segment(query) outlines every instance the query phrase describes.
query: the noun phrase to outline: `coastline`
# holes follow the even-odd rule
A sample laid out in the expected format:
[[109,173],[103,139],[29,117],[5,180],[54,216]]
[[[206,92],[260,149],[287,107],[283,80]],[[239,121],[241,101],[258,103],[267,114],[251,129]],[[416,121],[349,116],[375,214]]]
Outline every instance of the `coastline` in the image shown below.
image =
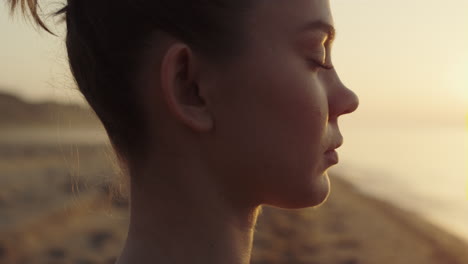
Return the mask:
[[[418,214],[399,208],[387,202],[371,196],[360,191],[346,180],[346,176],[330,172],[331,192],[326,202],[319,207],[296,210],[288,210],[265,207],[258,224],[256,247],[252,259],[252,263],[341,263],[345,264],[358,263],[362,264],[379,263],[383,264],[390,263],[460,264],[468,263],[468,244],[460,238],[455,236],[442,228],[431,223]],[[285,242],[280,247],[268,242],[277,240],[271,236],[280,236]],[[276,251],[275,256],[268,256],[267,249]],[[278,230],[277,225],[283,226],[285,230]]]
[[[110,190],[105,182],[115,180],[106,145],[98,146],[83,145],[46,147],[35,145],[0,145],[0,173],[3,183],[0,193],[0,241],[0,263],[101,263],[112,264],[119,253],[126,237],[128,221],[128,204],[123,201],[109,201]],[[466,242],[424,219],[420,216],[362,192],[346,180],[346,173],[330,173],[331,193],[326,202],[319,207],[294,210],[287,210],[264,206],[256,227],[251,264],[376,264],[459,264],[468,263],[468,246]]]

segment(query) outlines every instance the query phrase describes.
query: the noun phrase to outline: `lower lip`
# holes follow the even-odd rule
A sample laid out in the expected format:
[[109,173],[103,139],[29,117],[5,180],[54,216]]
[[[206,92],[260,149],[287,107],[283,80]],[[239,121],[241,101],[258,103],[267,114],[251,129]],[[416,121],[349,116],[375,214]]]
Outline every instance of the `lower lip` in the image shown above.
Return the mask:
[[324,153],[325,157],[330,164],[337,164],[339,161],[338,154],[335,150],[331,150],[329,151],[328,151]]

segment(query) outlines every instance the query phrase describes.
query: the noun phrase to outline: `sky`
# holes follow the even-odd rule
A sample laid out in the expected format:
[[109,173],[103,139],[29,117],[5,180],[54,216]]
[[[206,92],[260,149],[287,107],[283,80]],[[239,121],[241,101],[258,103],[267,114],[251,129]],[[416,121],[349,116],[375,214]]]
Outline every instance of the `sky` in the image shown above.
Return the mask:
[[[360,97],[360,106],[353,116],[345,119],[366,123],[370,120],[389,122],[391,119],[401,123],[403,119],[408,124],[416,122],[433,122],[447,125],[464,123],[468,112],[468,0],[331,0],[332,10],[337,31],[337,35],[332,53],[333,61],[342,81]],[[43,31],[37,30],[19,16],[9,17],[5,4],[0,4],[0,89],[18,94],[31,101],[51,100],[69,102],[83,102],[81,95],[76,91],[67,63],[63,39],[63,25],[56,26],[53,19],[47,20],[52,30],[60,33],[60,37],[55,37]],[[53,1],[42,1],[45,11],[57,9],[61,5],[49,4]]]

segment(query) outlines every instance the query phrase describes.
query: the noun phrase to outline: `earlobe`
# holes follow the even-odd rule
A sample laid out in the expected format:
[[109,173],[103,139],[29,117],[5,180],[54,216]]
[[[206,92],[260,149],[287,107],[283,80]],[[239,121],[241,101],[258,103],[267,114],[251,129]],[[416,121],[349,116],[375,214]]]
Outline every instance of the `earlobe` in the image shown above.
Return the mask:
[[181,43],[175,43],[169,47],[162,61],[161,68],[161,85],[162,93],[170,114],[178,120],[197,132],[205,132],[211,130],[213,126],[213,121],[212,116],[204,99],[200,94],[198,84],[195,75],[197,64],[196,64],[192,53],[189,47]]

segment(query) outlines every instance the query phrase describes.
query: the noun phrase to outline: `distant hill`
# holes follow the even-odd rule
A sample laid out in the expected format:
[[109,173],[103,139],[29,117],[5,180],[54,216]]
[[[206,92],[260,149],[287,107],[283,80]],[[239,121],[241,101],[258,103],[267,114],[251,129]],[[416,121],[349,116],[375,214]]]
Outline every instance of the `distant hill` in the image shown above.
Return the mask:
[[89,109],[78,105],[66,104],[62,104],[54,102],[30,103],[16,96],[0,91],[0,128],[6,126],[11,127],[22,126],[36,126],[47,127],[51,126],[58,127],[56,126],[73,127],[96,128],[103,127],[93,112]]

